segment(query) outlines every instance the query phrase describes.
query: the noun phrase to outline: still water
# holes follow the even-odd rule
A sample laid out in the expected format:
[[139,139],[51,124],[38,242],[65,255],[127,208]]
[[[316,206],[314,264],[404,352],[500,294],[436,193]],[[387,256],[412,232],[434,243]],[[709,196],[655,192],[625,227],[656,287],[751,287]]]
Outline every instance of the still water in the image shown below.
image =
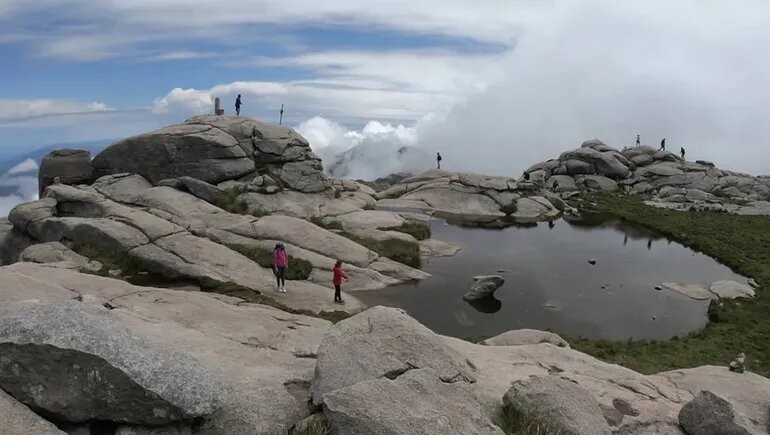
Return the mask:
[[[438,333],[462,337],[491,336],[512,329],[528,328],[550,330],[574,336],[619,340],[628,339],[668,339],[702,328],[707,322],[708,301],[696,301],[669,290],[654,290],[660,282],[709,283],[716,280],[729,279],[745,282],[743,278],[711,258],[641,228],[613,219],[595,217],[578,222],[557,221],[527,228],[515,227],[499,230],[457,227],[436,219],[431,222],[433,237],[464,248],[455,257],[433,259],[423,268],[434,276],[425,281],[400,285],[377,291],[355,293],[367,305],[385,305],[399,307]],[[496,291],[495,296],[473,306],[461,298],[473,283],[472,276],[495,274],[505,277],[505,284]],[[595,266],[588,263],[591,258],[597,259]]]

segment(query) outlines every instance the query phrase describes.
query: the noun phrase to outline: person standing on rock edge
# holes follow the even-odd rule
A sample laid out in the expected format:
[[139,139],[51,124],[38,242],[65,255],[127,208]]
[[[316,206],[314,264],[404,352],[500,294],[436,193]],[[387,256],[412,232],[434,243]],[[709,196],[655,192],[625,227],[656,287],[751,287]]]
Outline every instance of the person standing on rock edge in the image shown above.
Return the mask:
[[342,262],[339,260],[337,260],[334,266],[333,271],[333,282],[335,289],[334,302],[340,304],[345,304],[341,297],[341,288],[342,280],[349,281],[349,277],[347,273],[342,269]]
[[242,103],[241,98],[241,94],[238,94],[235,103],[236,115],[239,116],[240,114],[240,110]]
[[660,150],[664,150],[666,149],[665,146],[666,139],[664,138],[663,138],[660,144]]
[[638,133],[636,136],[636,146],[640,146],[641,145],[640,140],[640,136]]
[[273,266],[277,281],[277,288],[279,292],[286,292],[285,281],[285,272],[288,265],[288,257],[283,244],[279,242],[276,245],[273,252]]
[[680,147],[680,152],[682,161],[684,162],[685,160],[685,156],[686,152],[684,148],[682,147]]
[[437,169],[441,170],[441,166],[442,156],[438,152],[436,153]]

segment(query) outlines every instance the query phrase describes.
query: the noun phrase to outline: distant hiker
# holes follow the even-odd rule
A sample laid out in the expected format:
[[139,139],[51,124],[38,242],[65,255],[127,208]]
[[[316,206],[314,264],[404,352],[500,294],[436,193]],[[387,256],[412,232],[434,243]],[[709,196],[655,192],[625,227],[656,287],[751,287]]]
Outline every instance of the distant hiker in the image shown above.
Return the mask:
[[277,281],[277,288],[279,292],[286,292],[285,281],[285,272],[288,265],[288,257],[283,244],[279,242],[275,246],[273,253],[273,266]]
[[436,153],[437,169],[441,170],[441,166],[442,156],[438,152]]
[[235,102],[236,114],[238,117],[240,114],[240,110],[242,103],[241,98],[241,94],[238,94]]
[[660,150],[664,150],[666,149],[665,146],[666,139],[664,138],[663,138],[660,144]]
[[552,190],[554,191],[558,191],[559,187],[559,184],[557,180],[554,180],[553,184],[552,185]]
[[530,176],[529,173],[525,172],[524,171],[523,178],[523,179],[528,181],[530,180]]
[[640,146],[641,145],[640,140],[640,136],[638,133],[636,136],[636,146]]
[[681,158],[684,162],[685,160],[685,156],[686,152],[684,148],[682,146],[680,149]]
[[549,229],[553,229],[555,226],[555,222],[554,224],[553,220],[548,220],[548,225]]
[[349,281],[349,277],[346,272],[342,268],[342,262],[339,260],[337,260],[334,266],[333,271],[333,282],[335,289],[334,302],[339,304],[343,304],[344,302],[341,297],[341,288],[342,280]]

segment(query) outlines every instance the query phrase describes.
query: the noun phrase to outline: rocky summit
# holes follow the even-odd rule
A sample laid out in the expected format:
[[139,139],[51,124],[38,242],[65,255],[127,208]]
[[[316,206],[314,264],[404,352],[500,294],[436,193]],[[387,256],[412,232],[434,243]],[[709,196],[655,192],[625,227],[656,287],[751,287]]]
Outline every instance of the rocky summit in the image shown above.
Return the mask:
[[[533,167],[517,178],[432,170],[416,176],[394,178],[389,187],[378,192],[358,181],[329,179],[305,139],[292,130],[243,117],[201,116],[157,131],[119,141],[93,158],[76,150],[56,151],[45,159],[40,178],[41,199],[14,208],[0,230],[0,433],[17,434],[404,434],[494,434],[515,433],[602,434],[767,433],[770,404],[770,380],[747,370],[705,366],[647,375],[601,361],[573,349],[557,334],[529,329],[509,331],[476,344],[438,334],[397,308],[366,307],[355,294],[430,277],[419,266],[434,257],[455,255],[460,248],[430,237],[427,224],[437,215],[464,224],[499,226],[548,220],[577,212],[568,202],[586,192],[620,190],[649,193],[652,206],[697,207],[745,214],[761,212],[768,193],[767,180],[719,170],[709,163],[687,163],[668,153],[642,147],[617,151],[596,140]],[[719,280],[696,294],[708,300],[755,294],[750,287]],[[272,266],[272,249],[281,241],[289,257],[286,291],[279,292]],[[344,304],[333,303],[332,267],[339,260],[352,279],[342,285]],[[501,276],[480,276],[468,298],[489,296],[505,282]]]

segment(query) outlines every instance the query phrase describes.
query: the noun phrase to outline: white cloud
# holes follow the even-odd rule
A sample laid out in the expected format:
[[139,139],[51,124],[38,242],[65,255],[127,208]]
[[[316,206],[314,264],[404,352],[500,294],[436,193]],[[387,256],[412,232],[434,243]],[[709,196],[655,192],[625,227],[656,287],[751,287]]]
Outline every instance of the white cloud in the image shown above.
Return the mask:
[[38,165],[36,161],[32,159],[27,159],[11,168],[7,173],[9,175],[15,175],[27,172],[33,172],[39,169]]
[[17,195],[9,195],[7,196],[0,196],[0,218],[8,216],[9,212],[17,205],[25,201],[24,198]]
[[150,56],[146,59],[152,61],[168,61],[187,60],[202,59],[218,57],[217,53],[188,50],[181,50],[179,51],[171,51]]
[[79,102],[48,99],[20,100],[0,99],[0,123],[4,123],[16,120],[40,116],[93,112],[99,112],[111,110],[108,106],[103,103],[97,102]]
[[153,105],[153,111],[160,113],[164,113],[173,110],[182,110],[192,112],[211,112],[214,102],[210,92],[201,90],[176,88],[169,92],[166,96],[154,100]]

